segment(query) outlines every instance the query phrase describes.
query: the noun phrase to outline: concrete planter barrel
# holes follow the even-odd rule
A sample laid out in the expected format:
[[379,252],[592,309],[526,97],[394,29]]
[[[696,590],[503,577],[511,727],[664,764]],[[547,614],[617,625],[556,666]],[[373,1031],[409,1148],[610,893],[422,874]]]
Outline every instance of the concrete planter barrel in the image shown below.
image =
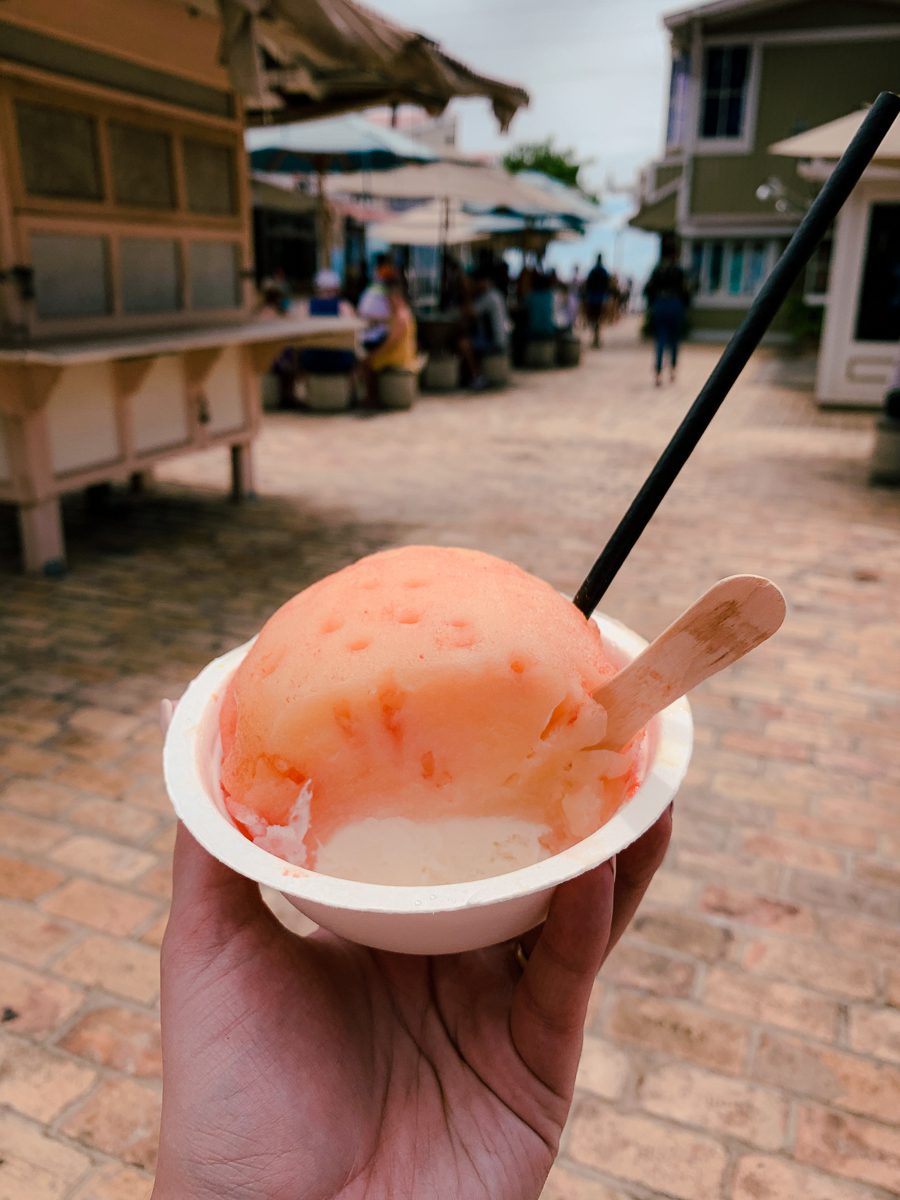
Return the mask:
[[305,402],[307,407],[316,411],[334,412],[349,409],[351,402],[350,376],[343,374],[309,374],[306,378],[306,393]]
[[422,385],[424,390],[436,392],[456,391],[460,385],[460,361],[455,355],[443,354],[441,355],[430,355],[422,375]]
[[579,338],[569,335],[563,335],[558,340],[556,346],[556,361],[559,366],[568,368],[577,367],[580,363],[582,346]]
[[525,367],[531,369],[547,369],[556,366],[556,342],[554,338],[544,340],[531,340],[526,344],[524,363]]
[[378,396],[382,407],[395,410],[406,410],[412,407],[418,391],[417,375],[411,371],[395,370],[387,369],[378,374]]
[[509,382],[511,373],[509,355],[498,353],[485,356],[482,361],[482,370],[489,387],[503,387]]

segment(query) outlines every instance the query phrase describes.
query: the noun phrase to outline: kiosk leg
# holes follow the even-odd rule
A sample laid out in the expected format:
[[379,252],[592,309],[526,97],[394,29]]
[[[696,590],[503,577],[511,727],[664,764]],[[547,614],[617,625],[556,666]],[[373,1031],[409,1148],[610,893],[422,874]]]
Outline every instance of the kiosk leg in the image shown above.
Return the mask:
[[33,504],[21,504],[18,509],[18,514],[25,570],[29,572],[42,572],[47,575],[59,575],[65,572],[65,550],[59,498],[52,497]]
[[231,499],[236,502],[253,497],[254,489],[253,469],[251,447],[248,442],[231,446]]

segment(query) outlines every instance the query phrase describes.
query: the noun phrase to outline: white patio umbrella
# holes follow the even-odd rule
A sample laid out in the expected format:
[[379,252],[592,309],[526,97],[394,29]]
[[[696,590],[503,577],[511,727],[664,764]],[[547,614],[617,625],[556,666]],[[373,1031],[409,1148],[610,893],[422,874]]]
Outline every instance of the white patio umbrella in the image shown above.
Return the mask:
[[349,113],[322,119],[245,129],[245,142],[253,170],[271,173],[296,174],[313,174],[369,170],[389,170],[411,162],[429,162],[437,159],[435,153],[420,143],[392,128],[376,124],[357,114]]
[[406,246],[426,246],[459,245],[484,240],[490,236],[489,232],[479,227],[478,219],[463,212],[457,207],[449,207],[449,212],[442,201],[431,201],[398,214],[390,220],[371,224],[368,229],[372,236],[391,245]]
[[375,171],[346,174],[328,181],[328,188],[333,193],[397,199],[435,199],[476,206],[485,210],[504,209],[524,216],[567,215],[584,219],[580,212],[572,212],[572,199],[551,189],[543,190],[497,166],[441,160],[420,165],[401,166],[391,171]]
[[346,174],[329,180],[328,187],[334,193],[381,198],[406,199],[437,199],[449,214],[451,206],[468,205],[485,213],[502,212],[519,217],[519,225],[555,218],[572,218],[583,223],[589,207],[592,218],[600,211],[574,190],[562,186],[536,186],[498,166],[447,159],[430,163],[400,167],[393,171]]
[[325,193],[324,176],[329,173],[352,171],[359,168],[388,170],[410,162],[427,162],[436,159],[434,152],[394,129],[378,125],[357,114],[347,113],[318,120],[245,129],[245,143],[253,170],[290,175],[316,174],[318,182],[320,242],[319,248],[321,265],[327,266],[330,259],[329,237],[325,234],[329,224]]
[[599,205],[590,200],[579,189],[567,185],[538,171],[527,170],[517,172],[515,177],[519,183],[523,183],[551,199],[555,206],[554,211],[556,215],[573,217],[584,223],[592,223],[602,220],[604,215]]

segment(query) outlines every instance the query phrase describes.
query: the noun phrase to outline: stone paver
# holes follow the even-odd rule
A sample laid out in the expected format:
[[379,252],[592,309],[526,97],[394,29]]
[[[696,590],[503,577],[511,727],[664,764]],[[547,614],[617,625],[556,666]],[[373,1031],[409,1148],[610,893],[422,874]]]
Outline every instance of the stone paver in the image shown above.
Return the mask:
[[[573,1116],[546,1193],[548,1200],[886,1200],[900,1191],[900,761],[896,749],[900,660],[900,495],[866,486],[871,416],[817,413],[808,394],[777,385],[770,361],[751,366],[603,602],[603,608],[651,637],[716,578],[740,571],[768,574],[783,586],[791,603],[787,625],[774,641],[694,695],[697,751],[676,809],[674,845],[639,917],[595,989]],[[260,500],[235,509],[222,496],[228,464],[219,453],[172,461],[144,497],[116,496],[106,516],[91,521],[77,496],[65,508],[72,570],[64,580],[25,579],[16,573],[14,522],[0,513],[0,1035],[0,1194],[7,1200],[146,1200],[150,1190],[159,1098],[156,957],[165,919],[172,826],[159,772],[158,699],[177,694],[206,660],[252,635],[275,606],[315,578],[381,546],[420,541],[475,546],[512,558],[567,591],[573,591],[714,361],[712,348],[687,347],[678,384],[656,391],[633,325],[622,325],[579,371],[523,375],[503,394],[422,399],[413,411],[366,418],[269,414],[257,447]]]

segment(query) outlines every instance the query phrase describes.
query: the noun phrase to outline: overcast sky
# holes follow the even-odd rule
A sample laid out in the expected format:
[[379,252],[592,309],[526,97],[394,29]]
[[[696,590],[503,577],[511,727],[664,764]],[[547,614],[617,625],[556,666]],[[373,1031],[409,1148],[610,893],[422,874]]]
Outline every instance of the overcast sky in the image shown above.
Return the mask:
[[670,56],[661,14],[688,6],[675,0],[368,0],[369,6],[437,40],[449,52],[477,70],[524,86],[531,95],[531,105],[514,119],[509,138],[502,138],[487,105],[479,101],[460,102],[456,110],[460,117],[460,143],[463,149],[498,151],[511,142],[541,140],[551,134],[561,146],[574,146],[579,156],[595,162],[583,175],[584,182],[602,188],[611,174],[618,183],[630,182],[641,163],[660,153]]

